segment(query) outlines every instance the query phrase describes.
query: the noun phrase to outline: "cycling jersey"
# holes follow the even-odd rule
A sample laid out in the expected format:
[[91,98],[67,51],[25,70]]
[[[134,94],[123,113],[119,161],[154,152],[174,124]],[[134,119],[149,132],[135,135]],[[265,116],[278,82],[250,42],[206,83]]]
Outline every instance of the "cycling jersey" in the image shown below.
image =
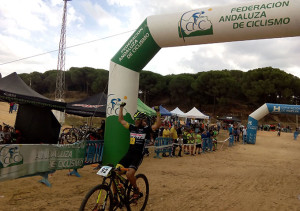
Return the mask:
[[189,133],[187,134],[188,144],[194,144],[195,143],[194,140],[195,142],[193,135],[195,134],[191,133]]
[[150,137],[150,133],[153,129],[151,127],[147,126],[138,127],[132,124],[129,125],[130,137],[130,143],[129,150],[119,162],[119,164],[120,164],[127,168],[132,168],[136,170],[137,170],[143,159],[144,150],[146,143],[146,137]]
[[201,144],[202,142],[201,138],[201,134],[197,134],[196,137],[196,142],[197,144]]
[[148,126],[138,127],[132,124],[129,125],[130,137],[130,142],[129,151],[132,152],[138,152],[143,153],[145,145],[146,145],[146,137],[150,137],[150,132],[152,131],[151,127]]

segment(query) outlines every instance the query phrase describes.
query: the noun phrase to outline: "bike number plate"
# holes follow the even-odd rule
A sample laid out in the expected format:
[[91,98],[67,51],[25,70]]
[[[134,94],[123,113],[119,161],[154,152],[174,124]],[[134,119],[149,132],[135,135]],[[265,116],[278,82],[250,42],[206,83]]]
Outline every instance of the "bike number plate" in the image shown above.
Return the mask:
[[96,173],[101,176],[106,177],[108,176],[112,168],[113,167],[108,166],[104,166]]

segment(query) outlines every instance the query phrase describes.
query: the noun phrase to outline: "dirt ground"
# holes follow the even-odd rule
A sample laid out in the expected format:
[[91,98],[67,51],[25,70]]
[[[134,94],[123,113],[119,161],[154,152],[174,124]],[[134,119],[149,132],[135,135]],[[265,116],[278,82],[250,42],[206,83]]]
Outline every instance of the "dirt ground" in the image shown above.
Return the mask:
[[[181,158],[165,158],[159,159],[153,158],[154,153],[145,158],[138,171],[147,175],[150,185],[150,196],[146,210],[157,211],[164,210],[168,211],[187,210],[191,211],[206,210],[267,210],[300,210],[300,140],[294,141],[292,133],[282,133],[279,138],[275,132],[258,131],[256,145],[244,145],[240,142],[230,148],[226,146],[214,152],[195,156],[186,155]],[[31,210],[35,211],[50,210],[66,211],[71,210],[78,210],[81,202],[88,190],[100,182],[101,178],[91,166],[86,166],[78,171],[82,177],[67,176],[68,170],[57,171],[49,177],[52,187],[50,188],[38,182],[42,178],[38,176],[0,182],[0,210]],[[3,116],[0,112],[0,122],[10,122],[6,119],[13,116]]]

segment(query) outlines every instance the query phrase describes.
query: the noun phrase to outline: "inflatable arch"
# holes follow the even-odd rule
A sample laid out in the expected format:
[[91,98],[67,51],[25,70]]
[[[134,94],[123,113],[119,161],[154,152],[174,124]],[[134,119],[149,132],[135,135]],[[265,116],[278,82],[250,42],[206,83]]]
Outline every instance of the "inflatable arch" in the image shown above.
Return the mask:
[[268,114],[270,113],[273,114],[288,114],[299,115],[300,113],[300,106],[298,105],[275,104],[266,103],[249,115],[248,119],[247,128],[247,143],[251,144],[255,144],[256,142],[256,137],[258,126],[258,121]]
[[103,162],[115,164],[127,152],[129,144],[129,132],[121,126],[118,121],[118,115],[119,105],[121,101],[127,102],[124,119],[128,121],[133,121],[131,117],[136,111],[139,85],[139,73],[155,55],[161,48],[166,47],[225,42],[260,39],[300,36],[300,1],[292,0],[280,0],[274,1],[270,0],[268,1],[263,1],[218,7],[211,7],[186,11],[179,13],[164,15],[160,15],[147,17],[111,60],[110,64],[107,107],[107,114],[105,134],[105,142]]

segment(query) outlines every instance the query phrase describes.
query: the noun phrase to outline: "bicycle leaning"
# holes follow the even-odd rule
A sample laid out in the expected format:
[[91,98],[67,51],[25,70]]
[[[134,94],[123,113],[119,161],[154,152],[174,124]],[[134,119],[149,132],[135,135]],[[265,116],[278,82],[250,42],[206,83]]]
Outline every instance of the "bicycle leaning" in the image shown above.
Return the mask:
[[[149,185],[147,177],[143,174],[136,175],[136,182],[139,189],[139,194],[138,198],[133,197],[134,192],[132,186],[126,178],[122,176],[119,172],[125,172],[129,169],[125,168],[118,169],[111,166],[102,166],[97,174],[104,177],[102,183],[96,186],[89,191],[83,200],[80,207],[79,211],[89,210],[98,211],[111,210],[109,211],[125,208],[130,211],[133,210],[144,210],[147,204],[149,196]],[[113,188],[117,189],[116,190],[116,195],[114,196]]]

